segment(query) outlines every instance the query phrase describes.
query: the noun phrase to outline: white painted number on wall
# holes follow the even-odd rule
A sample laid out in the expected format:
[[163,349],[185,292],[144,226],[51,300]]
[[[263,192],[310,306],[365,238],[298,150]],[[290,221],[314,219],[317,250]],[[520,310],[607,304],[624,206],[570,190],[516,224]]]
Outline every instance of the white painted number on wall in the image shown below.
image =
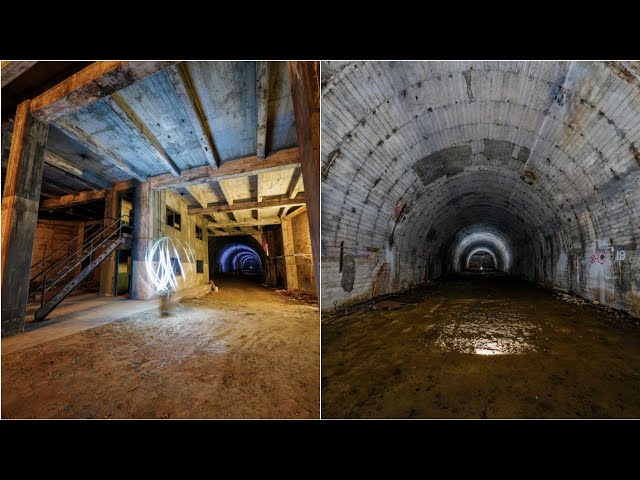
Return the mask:
[[626,256],[626,252],[623,250],[621,250],[616,253],[616,260],[621,261],[625,260]]

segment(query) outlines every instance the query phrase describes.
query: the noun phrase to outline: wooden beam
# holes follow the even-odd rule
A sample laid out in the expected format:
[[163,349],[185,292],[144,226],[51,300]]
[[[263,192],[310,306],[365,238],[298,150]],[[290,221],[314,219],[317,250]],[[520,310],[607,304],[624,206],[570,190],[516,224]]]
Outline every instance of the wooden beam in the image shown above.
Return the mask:
[[254,230],[240,229],[242,230],[230,231],[215,231],[215,230],[210,233],[211,236],[227,236],[248,235],[254,235],[259,234],[262,232],[260,231]]
[[306,212],[306,205],[304,206],[302,206],[291,213],[287,213],[285,217],[291,219],[294,218],[302,213]]
[[17,78],[23,73],[33,66],[38,62],[35,61],[1,61],[0,76],[1,79],[0,86],[3,87],[7,85]]
[[260,220],[250,219],[237,222],[232,221],[215,223],[211,222],[207,223],[209,228],[222,228],[256,226],[272,225],[276,225],[281,223],[281,219],[277,217],[272,217],[270,218],[264,218]]
[[104,190],[94,191],[84,191],[74,195],[67,195],[56,198],[44,200],[45,201],[40,202],[40,210],[52,210],[88,203],[106,198],[108,190]]
[[111,188],[111,183],[105,179],[83,169],[48,149],[44,154],[44,162],[77,177],[85,180],[101,188]]
[[42,122],[51,123],[60,118],[75,112],[105,97],[176,63],[175,61],[150,62],[100,61],[92,64],[71,76],[32,100],[31,105],[31,113]]
[[[289,61],[288,65],[289,75],[294,111],[298,144],[300,148],[300,152],[305,195],[307,199],[307,208],[315,278],[320,279],[320,117],[320,67],[319,62],[307,62]],[[319,290],[320,280],[316,284],[316,291],[319,297]]]
[[298,289],[297,264],[296,266],[295,247],[291,219],[283,217],[281,226],[283,243],[285,270],[285,278],[287,290],[293,290]]
[[170,80],[189,120],[193,127],[197,138],[209,163],[212,167],[217,168],[221,163],[207,119],[190,75],[185,65],[182,63],[173,68],[167,69],[167,73]]
[[84,147],[92,151],[102,158],[139,181],[145,181],[147,177],[106,146],[99,142],[77,125],[73,124],[68,119],[61,119],[56,122],[56,126],[61,129],[64,133],[79,143]]
[[[224,179],[220,179],[218,182],[220,189],[221,190],[226,202],[230,206],[232,206],[234,202],[234,197],[233,192],[225,181]],[[210,212],[213,213],[217,213],[215,212]]]
[[292,179],[291,183],[288,190],[288,194],[289,198],[295,198],[298,193],[304,188],[302,173],[301,168],[297,168],[294,173]]
[[256,138],[257,150],[256,155],[258,159],[265,159],[268,112],[269,90],[269,61],[258,61],[256,64],[256,99],[257,121],[257,133]]
[[178,178],[168,174],[151,177],[149,181],[153,190],[184,187],[191,185],[200,184],[216,180],[235,178],[275,171],[299,165],[299,151],[298,147],[282,150],[269,155],[265,160],[257,162],[257,156],[251,156],[225,162],[217,169],[207,165],[184,170]]
[[262,176],[259,172],[256,176],[256,200],[257,202],[261,202],[263,201],[263,197],[264,183]]
[[228,212],[259,209],[263,208],[289,206],[300,206],[305,204],[304,194],[302,194],[291,200],[288,196],[283,196],[279,198],[272,198],[259,202],[252,202],[254,201],[236,203],[233,205],[225,205],[209,206],[205,208],[191,207],[188,208],[188,214],[193,215],[197,215]]
[[204,190],[209,190],[208,183],[203,185],[194,185],[185,187],[187,190],[194,198],[202,208],[206,208],[208,205],[207,198]]
[[150,150],[159,161],[163,165],[175,176],[180,176],[180,170],[173,160],[164,149],[158,140],[122,96],[121,94],[116,92],[105,99],[106,103],[125,125],[135,132],[144,145]]

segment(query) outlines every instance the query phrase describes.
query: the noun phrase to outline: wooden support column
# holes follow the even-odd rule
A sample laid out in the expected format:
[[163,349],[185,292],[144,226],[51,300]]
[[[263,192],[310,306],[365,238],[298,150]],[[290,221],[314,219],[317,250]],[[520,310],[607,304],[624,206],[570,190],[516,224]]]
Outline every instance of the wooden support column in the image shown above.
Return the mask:
[[297,134],[300,151],[301,163],[310,233],[314,268],[316,281],[316,291],[319,296],[320,278],[320,93],[319,62],[299,62],[293,61],[288,63]]
[[285,278],[287,290],[291,290],[298,289],[298,282],[296,262],[295,249],[291,219],[283,218],[281,226],[282,228],[282,235],[284,251],[285,268],[286,270]]
[[1,230],[2,252],[1,257],[2,285],[1,329],[3,335],[21,332],[24,328],[24,318],[28,297],[29,282],[43,171],[44,167],[44,155],[49,127],[29,115],[30,100],[18,105],[9,156],[2,201],[2,226]]
[[[84,241],[85,222],[80,222],[78,225],[77,235],[77,239],[75,247],[76,251],[78,251],[82,248]],[[75,276],[79,275],[82,269],[82,264],[79,264],[75,269],[74,274]]]
[[[114,286],[116,271],[116,265],[115,263],[116,253],[114,252],[105,259],[101,265],[100,278],[100,295],[111,296],[115,296]],[[108,190],[105,198],[104,227],[111,225],[118,216],[117,205],[117,193],[115,189]]]
[[145,256],[147,247],[152,238],[152,218],[153,214],[152,205],[152,194],[149,181],[139,184],[136,188],[134,202],[134,240],[132,254],[132,279],[131,298],[137,300],[146,300],[151,298],[154,293],[150,284],[151,283],[146,273],[145,264]]

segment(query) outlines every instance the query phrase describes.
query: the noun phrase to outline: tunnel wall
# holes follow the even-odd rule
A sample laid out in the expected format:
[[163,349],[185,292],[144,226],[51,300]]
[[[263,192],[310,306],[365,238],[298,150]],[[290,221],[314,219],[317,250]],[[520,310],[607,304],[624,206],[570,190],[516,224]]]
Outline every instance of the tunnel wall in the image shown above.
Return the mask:
[[640,187],[640,92],[637,62],[322,62],[322,273],[322,309],[327,309],[403,289],[451,272],[451,244],[457,232],[475,225],[499,230],[509,241],[513,260],[508,273],[549,286],[569,290],[592,300],[640,315]]

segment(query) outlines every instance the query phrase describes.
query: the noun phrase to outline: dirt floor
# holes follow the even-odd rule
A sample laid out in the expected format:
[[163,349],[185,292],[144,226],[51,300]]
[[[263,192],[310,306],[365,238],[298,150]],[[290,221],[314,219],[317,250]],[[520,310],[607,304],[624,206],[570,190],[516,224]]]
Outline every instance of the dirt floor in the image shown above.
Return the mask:
[[262,286],[232,279],[217,282],[221,290],[199,299],[185,300],[173,305],[168,317],[161,317],[157,310],[141,313],[122,320],[10,354],[2,356],[2,418],[319,418],[319,317],[317,305],[287,297]]
[[[397,309],[367,308],[342,317],[322,321],[322,413],[324,418],[606,418],[640,417],[640,327],[637,319],[590,305],[581,306],[541,288],[499,275],[458,276],[435,287],[421,289],[389,300],[406,304]],[[398,307],[389,301],[384,307]]]

